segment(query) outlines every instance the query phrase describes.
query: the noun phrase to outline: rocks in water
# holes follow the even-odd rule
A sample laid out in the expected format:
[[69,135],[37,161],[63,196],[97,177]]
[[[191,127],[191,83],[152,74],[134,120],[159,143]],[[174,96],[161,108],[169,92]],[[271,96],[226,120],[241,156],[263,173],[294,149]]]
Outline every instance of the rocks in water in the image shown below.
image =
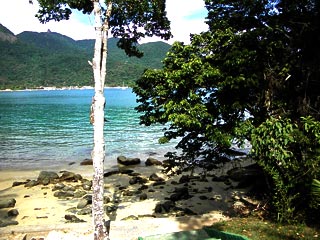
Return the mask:
[[12,198],[10,199],[0,199],[0,209],[5,208],[11,208],[15,206],[16,202],[16,200]]
[[91,159],[85,159],[79,164],[83,166],[86,165],[93,165],[93,160]]
[[132,165],[136,165],[141,163],[141,160],[138,158],[128,158],[124,156],[118,156],[117,158],[117,162],[123,165],[127,166]]
[[147,159],[145,163],[146,166],[161,165],[162,165],[162,162],[154,158],[151,157],[147,158]]

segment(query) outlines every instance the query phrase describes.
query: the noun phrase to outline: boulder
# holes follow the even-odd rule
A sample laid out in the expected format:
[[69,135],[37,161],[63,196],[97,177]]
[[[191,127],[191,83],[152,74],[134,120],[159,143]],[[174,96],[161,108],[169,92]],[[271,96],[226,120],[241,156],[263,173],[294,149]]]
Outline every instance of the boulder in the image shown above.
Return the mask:
[[85,159],[79,164],[82,165],[93,165],[93,160],[91,159]]
[[83,198],[81,199],[80,200],[77,205],[77,209],[82,209],[86,207],[89,203],[88,199]]
[[27,182],[24,186],[24,187],[28,188],[33,187],[38,185],[40,183],[36,180],[31,180]]
[[155,173],[154,173],[150,175],[149,180],[151,181],[160,182],[164,182],[164,179],[160,177]]
[[139,198],[142,202],[142,200],[146,200],[148,197],[146,193],[143,193],[139,195]]
[[132,165],[136,165],[141,163],[141,160],[138,158],[128,158],[124,156],[118,156],[117,158],[117,162],[123,165],[127,166]]
[[146,160],[145,164],[146,166],[161,165],[162,165],[162,162],[154,158],[150,157]]
[[21,182],[19,181],[15,181],[14,183],[13,181],[12,187],[14,187],[26,184],[28,182],[26,181]]
[[74,215],[65,215],[65,219],[69,222],[77,223],[82,222],[86,222],[84,220],[80,219]]
[[175,188],[175,189],[174,193],[170,196],[170,200],[174,202],[176,201],[189,199],[192,196],[188,194],[190,193],[189,192],[188,187],[184,187],[180,188]]
[[11,225],[18,225],[18,222],[13,220],[0,220],[0,227],[5,227]]
[[39,175],[37,180],[39,183],[40,184],[47,185],[51,183],[54,183],[56,179],[59,179],[59,175],[55,172],[47,171],[41,171]]
[[54,197],[56,197],[60,199],[65,199],[70,197],[74,197],[74,192],[72,191],[57,191],[54,193]]
[[9,218],[10,217],[15,217],[19,215],[19,213],[17,209],[12,209],[10,210],[9,210],[7,214]]
[[16,200],[12,198],[13,199],[0,199],[0,209],[5,208],[11,208],[15,206],[16,202]]
[[176,208],[175,203],[176,202],[171,201],[167,201],[163,203],[158,203],[155,207],[155,213],[161,213],[159,214],[168,213],[172,210]]
[[62,181],[76,182],[82,179],[82,176],[80,174],[76,174],[72,172],[66,171],[64,171],[61,176],[59,180]]

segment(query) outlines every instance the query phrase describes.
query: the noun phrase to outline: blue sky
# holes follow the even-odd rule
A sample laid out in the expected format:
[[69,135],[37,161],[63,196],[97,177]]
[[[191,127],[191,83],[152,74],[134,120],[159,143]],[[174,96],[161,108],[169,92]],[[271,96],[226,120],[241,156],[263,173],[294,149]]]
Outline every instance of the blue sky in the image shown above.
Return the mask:
[[[0,23],[2,24],[15,34],[26,31],[44,32],[48,30],[66,35],[76,40],[83,39],[90,39],[94,38],[93,17],[89,17],[80,12],[76,13],[74,12],[70,20],[58,22],[52,22],[45,24],[41,24],[34,16],[38,9],[37,1],[35,0],[33,5],[29,4],[29,0],[12,0],[8,1],[0,1]],[[198,33],[207,30],[207,25],[204,23],[207,12],[204,6],[204,0],[167,0],[166,5],[167,15],[171,23],[171,30],[174,36],[175,37],[167,42],[172,43],[175,41],[182,41],[188,44],[190,33]],[[145,39],[141,42],[155,41],[160,40],[156,38]]]

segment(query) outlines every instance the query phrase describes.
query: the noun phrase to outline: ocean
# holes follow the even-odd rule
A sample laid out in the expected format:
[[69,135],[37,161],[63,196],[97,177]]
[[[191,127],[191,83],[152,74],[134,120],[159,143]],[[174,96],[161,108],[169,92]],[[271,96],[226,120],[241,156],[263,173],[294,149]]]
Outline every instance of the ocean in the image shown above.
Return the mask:
[[[89,122],[89,116],[91,100],[94,93],[93,89],[74,89],[70,90],[45,90],[0,92],[0,170],[7,169],[37,169],[62,167],[71,163],[78,164],[85,159],[90,159],[93,146],[93,127]],[[133,108],[137,106],[136,97],[131,88],[124,89],[114,88],[105,88],[106,105],[105,114],[107,121],[105,125],[105,138],[106,152],[105,167],[115,166],[117,156],[122,155],[129,157],[138,157],[143,161],[150,156],[160,159],[164,159],[164,154],[169,151],[175,151],[175,143],[159,144],[158,140],[162,135],[162,125],[148,127],[139,124],[139,115]]]

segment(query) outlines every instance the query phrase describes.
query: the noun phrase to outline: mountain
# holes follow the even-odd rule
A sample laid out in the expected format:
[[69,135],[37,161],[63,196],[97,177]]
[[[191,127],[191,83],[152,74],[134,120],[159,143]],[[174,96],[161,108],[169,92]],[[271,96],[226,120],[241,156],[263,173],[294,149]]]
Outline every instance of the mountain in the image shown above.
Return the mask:
[[[81,40],[77,41],[73,39],[55,32],[23,32],[15,36],[10,30],[0,24],[0,50],[1,54],[0,63],[0,89],[4,89],[8,88],[15,89],[34,88],[42,86],[54,86],[58,87],[69,86],[93,86],[94,83],[93,78],[92,69],[88,62],[93,56],[94,40]],[[163,42],[157,42],[141,44],[139,47],[144,53],[144,57],[140,58],[131,57],[127,57],[123,51],[116,46],[118,40],[111,37],[108,41],[107,73],[106,86],[120,86],[125,85],[132,86],[141,75],[146,68],[161,68],[163,60],[171,46]]]

